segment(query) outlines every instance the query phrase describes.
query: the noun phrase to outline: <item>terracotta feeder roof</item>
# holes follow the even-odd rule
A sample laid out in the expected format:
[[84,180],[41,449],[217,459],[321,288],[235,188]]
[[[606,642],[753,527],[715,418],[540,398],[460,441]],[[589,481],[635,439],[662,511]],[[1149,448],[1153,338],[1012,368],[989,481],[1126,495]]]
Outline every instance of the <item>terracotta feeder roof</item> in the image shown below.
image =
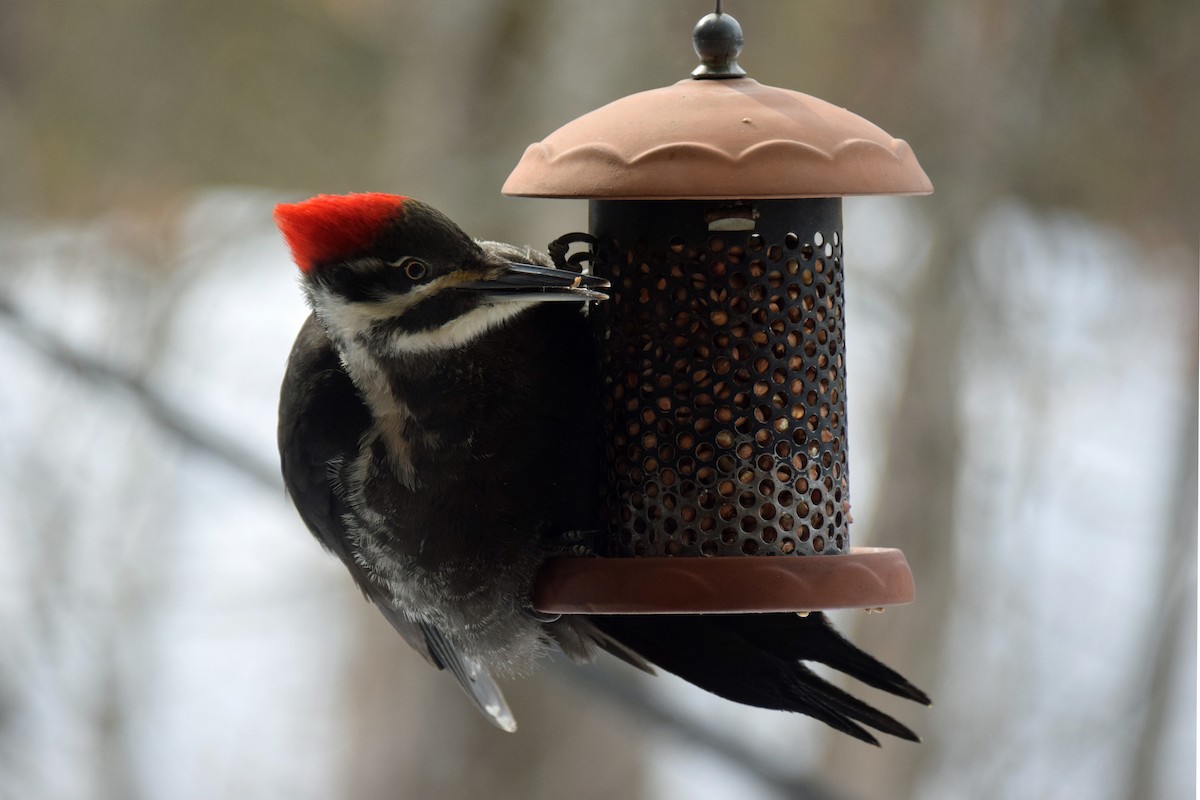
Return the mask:
[[933,188],[907,143],[848,110],[799,92],[764,85],[747,77],[722,80],[685,79],[673,85],[628,96],[582,116],[529,147],[503,187],[504,195],[608,199],[721,199],[826,197],[877,194],[928,194]]

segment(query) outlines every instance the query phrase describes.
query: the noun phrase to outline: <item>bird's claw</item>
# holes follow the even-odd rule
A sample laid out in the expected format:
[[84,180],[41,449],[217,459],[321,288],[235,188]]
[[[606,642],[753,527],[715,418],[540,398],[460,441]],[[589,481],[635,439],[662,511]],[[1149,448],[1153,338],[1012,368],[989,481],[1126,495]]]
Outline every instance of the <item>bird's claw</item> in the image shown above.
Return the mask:
[[592,546],[599,531],[593,530],[568,530],[560,533],[556,544],[551,550],[551,556],[580,557],[597,557],[596,553]]

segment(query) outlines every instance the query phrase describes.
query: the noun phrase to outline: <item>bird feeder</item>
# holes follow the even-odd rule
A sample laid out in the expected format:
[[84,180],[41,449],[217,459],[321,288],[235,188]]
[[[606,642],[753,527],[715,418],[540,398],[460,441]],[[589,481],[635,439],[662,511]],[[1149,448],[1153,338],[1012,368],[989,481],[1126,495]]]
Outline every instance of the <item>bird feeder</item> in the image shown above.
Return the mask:
[[599,351],[603,389],[606,527],[594,557],[552,559],[539,578],[533,605],[544,613],[728,613],[881,607],[912,602],[913,576],[900,550],[851,546],[847,437],[842,196],[929,193],[933,188],[907,144],[843,108],[799,92],[759,84],[736,63],[744,40],[739,23],[719,10],[698,22],[692,37],[701,63],[687,80],[617,100],[564,126],[528,148],[502,189],[506,195],[588,199],[592,272],[611,281],[611,297],[590,310]]

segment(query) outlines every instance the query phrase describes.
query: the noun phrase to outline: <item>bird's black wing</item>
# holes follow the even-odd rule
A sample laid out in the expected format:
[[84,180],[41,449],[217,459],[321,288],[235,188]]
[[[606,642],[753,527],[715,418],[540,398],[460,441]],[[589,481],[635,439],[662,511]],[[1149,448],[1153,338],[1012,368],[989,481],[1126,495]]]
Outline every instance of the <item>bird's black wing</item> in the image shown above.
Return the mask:
[[280,400],[278,438],[285,486],[306,525],[318,540],[343,562],[368,600],[373,602],[402,637],[434,666],[450,671],[492,723],[505,730],[515,730],[516,724],[500,690],[485,668],[458,652],[436,627],[413,620],[393,607],[379,587],[367,577],[349,549],[344,521],[345,505],[332,486],[332,464],[357,455],[360,439],[372,423],[370,411],[360,398],[326,334],[312,314],[303,324],[289,358]]

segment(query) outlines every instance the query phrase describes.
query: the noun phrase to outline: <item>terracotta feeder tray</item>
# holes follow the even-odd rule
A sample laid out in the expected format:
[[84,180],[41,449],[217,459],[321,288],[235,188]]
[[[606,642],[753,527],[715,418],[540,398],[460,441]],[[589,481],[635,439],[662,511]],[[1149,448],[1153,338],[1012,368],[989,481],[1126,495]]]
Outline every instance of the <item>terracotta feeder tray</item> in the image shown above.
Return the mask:
[[569,614],[671,614],[785,612],[849,608],[874,608],[911,603],[916,595],[912,573],[902,552],[893,548],[853,547],[848,554],[833,556],[738,558],[559,558],[551,560],[542,571],[533,598],[537,612]]

